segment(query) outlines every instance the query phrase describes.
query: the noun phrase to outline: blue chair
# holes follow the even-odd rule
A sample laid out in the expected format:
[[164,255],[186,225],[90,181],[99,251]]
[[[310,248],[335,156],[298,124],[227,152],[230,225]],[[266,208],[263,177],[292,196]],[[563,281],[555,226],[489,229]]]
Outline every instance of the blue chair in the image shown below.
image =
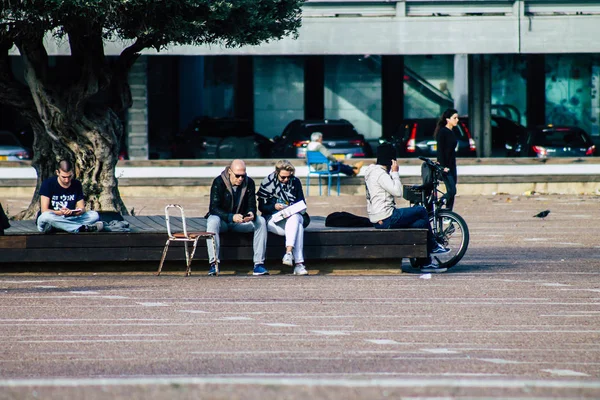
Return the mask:
[[[327,193],[329,197],[331,186],[333,176],[337,176],[337,189],[338,197],[340,194],[340,168],[339,163],[332,167],[333,163],[319,151],[307,151],[306,156],[308,169],[307,180],[307,196],[309,195],[310,185],[310,179],[311,175],[316,175],[319,183],[319,195],[322,195],[322,181],[320,178],[327,176],[328,180]],[[326,169],[318,170],[324,165],[326,165]]]

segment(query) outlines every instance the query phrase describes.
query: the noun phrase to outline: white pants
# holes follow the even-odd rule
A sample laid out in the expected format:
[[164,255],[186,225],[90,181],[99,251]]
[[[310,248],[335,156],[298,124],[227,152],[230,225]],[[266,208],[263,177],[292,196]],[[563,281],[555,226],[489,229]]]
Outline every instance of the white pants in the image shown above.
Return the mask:
[[293,246],[293,256],[296,264],[304,263],[303,246],[304,231],[303,222],[303,217],[298,213],[278,222],[274,222],[273,219],[269,219],[267,226],[268,232],[270,232],[280,236],[285,236],[285,243],[286,247]]

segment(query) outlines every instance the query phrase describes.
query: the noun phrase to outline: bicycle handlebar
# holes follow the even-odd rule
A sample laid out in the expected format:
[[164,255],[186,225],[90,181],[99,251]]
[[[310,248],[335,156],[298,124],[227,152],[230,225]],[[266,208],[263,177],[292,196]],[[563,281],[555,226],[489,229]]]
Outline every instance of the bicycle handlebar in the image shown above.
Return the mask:
[[422,156],[418,156],[418,158],[426,163],[427,165],[441,173],[445,172],[444,171],[444,170],[439,164],[434,162],[430,159],[426,157]]

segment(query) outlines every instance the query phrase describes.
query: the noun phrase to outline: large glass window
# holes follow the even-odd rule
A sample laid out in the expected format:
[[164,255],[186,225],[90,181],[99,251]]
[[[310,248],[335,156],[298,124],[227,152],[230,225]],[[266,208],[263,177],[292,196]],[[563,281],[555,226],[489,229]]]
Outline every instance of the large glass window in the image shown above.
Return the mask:
[[380,56],[328,56],[325,60],[325,117],[329,119],[346,119],[354,125],[357,131],[368,139],[380,138],[381,134],[381,62]]
[[507,118],[524,126],[527,126],[526,103],[527,105],[527,83],[526,79],[527,73],[527,65],[525,56],[504,54],[491,56],[491,73],[492,79],[491,90],[492,114]]
[[254,60],[254,122],[255,131],[270,138],[281,134],[288,123],[295,119],[303,119],[304,115],[304,58],[294,56],[256,56]]
[[[235,79],[237,68],[236,58],[232,56],[204,56],[203,59],[203,72],[204,78],[201,82],[203,85],[202,94],[200,115],[215,118],[230,118],[235,116],[234,101]],[[186,91],[190,81],[182,82],[182,92]]]
[[585,54],[577,55],[567,54],[549,55],[545,56],[546,64],[546,122],[550,124],[559,125],[577,126],[589,133],[597,132],[598,126],[598,94],[594,92],[593,79],[598,80],[598,58]]
[[434,56],[429,55],[425,56],[408,56],[404,57],[405,68],[404,75],[404,118],[438,118],[445,109],[454,107],[453,93],[454,73],[454,55],[440,55]]

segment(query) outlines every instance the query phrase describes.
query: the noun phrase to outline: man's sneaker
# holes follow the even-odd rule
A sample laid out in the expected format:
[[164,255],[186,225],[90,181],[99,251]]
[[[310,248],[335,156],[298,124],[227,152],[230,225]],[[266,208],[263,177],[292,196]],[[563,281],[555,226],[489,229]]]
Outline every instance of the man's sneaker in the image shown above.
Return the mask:
[[297,264],[294,269],[294,275],[307,275],[308,273],[304,265],[304,264],[299,263],[301,264]]
[[208,274],[208,276],[216,276],[217,274],[217,269],[216,262],[215,264],[214,262],[210,264],[210,268]]
[[286,253],[283,258],[282,261],[283,264],[289,266],[293,266],[293,261],[294,261],[292,253]]
[[104,224],[102,221],[98,221],[93,224],[87,225],[83,225],[79,228],[78,232],[98,232],[103,230],[104,228]]
[[449,252],[451,250],[442,246],[441,244],[437,243],[437,246],[432,250],[431,254],[444,254]]
[[83,233],[93,232],[97,232],[97,227],[94,225],[82,225],[78,230],[78,232]]
[[421,272],[432,273],[442,273],[447,271],[447,268],[441,267],[437,264],[433,262],[430,263],[430,264],[423,266],[420,268]]
[[260,275],[269,275],[269,273],[266,269],[263,264],[256,264],[254,267],[253,271],[253,275],[257,276]]

